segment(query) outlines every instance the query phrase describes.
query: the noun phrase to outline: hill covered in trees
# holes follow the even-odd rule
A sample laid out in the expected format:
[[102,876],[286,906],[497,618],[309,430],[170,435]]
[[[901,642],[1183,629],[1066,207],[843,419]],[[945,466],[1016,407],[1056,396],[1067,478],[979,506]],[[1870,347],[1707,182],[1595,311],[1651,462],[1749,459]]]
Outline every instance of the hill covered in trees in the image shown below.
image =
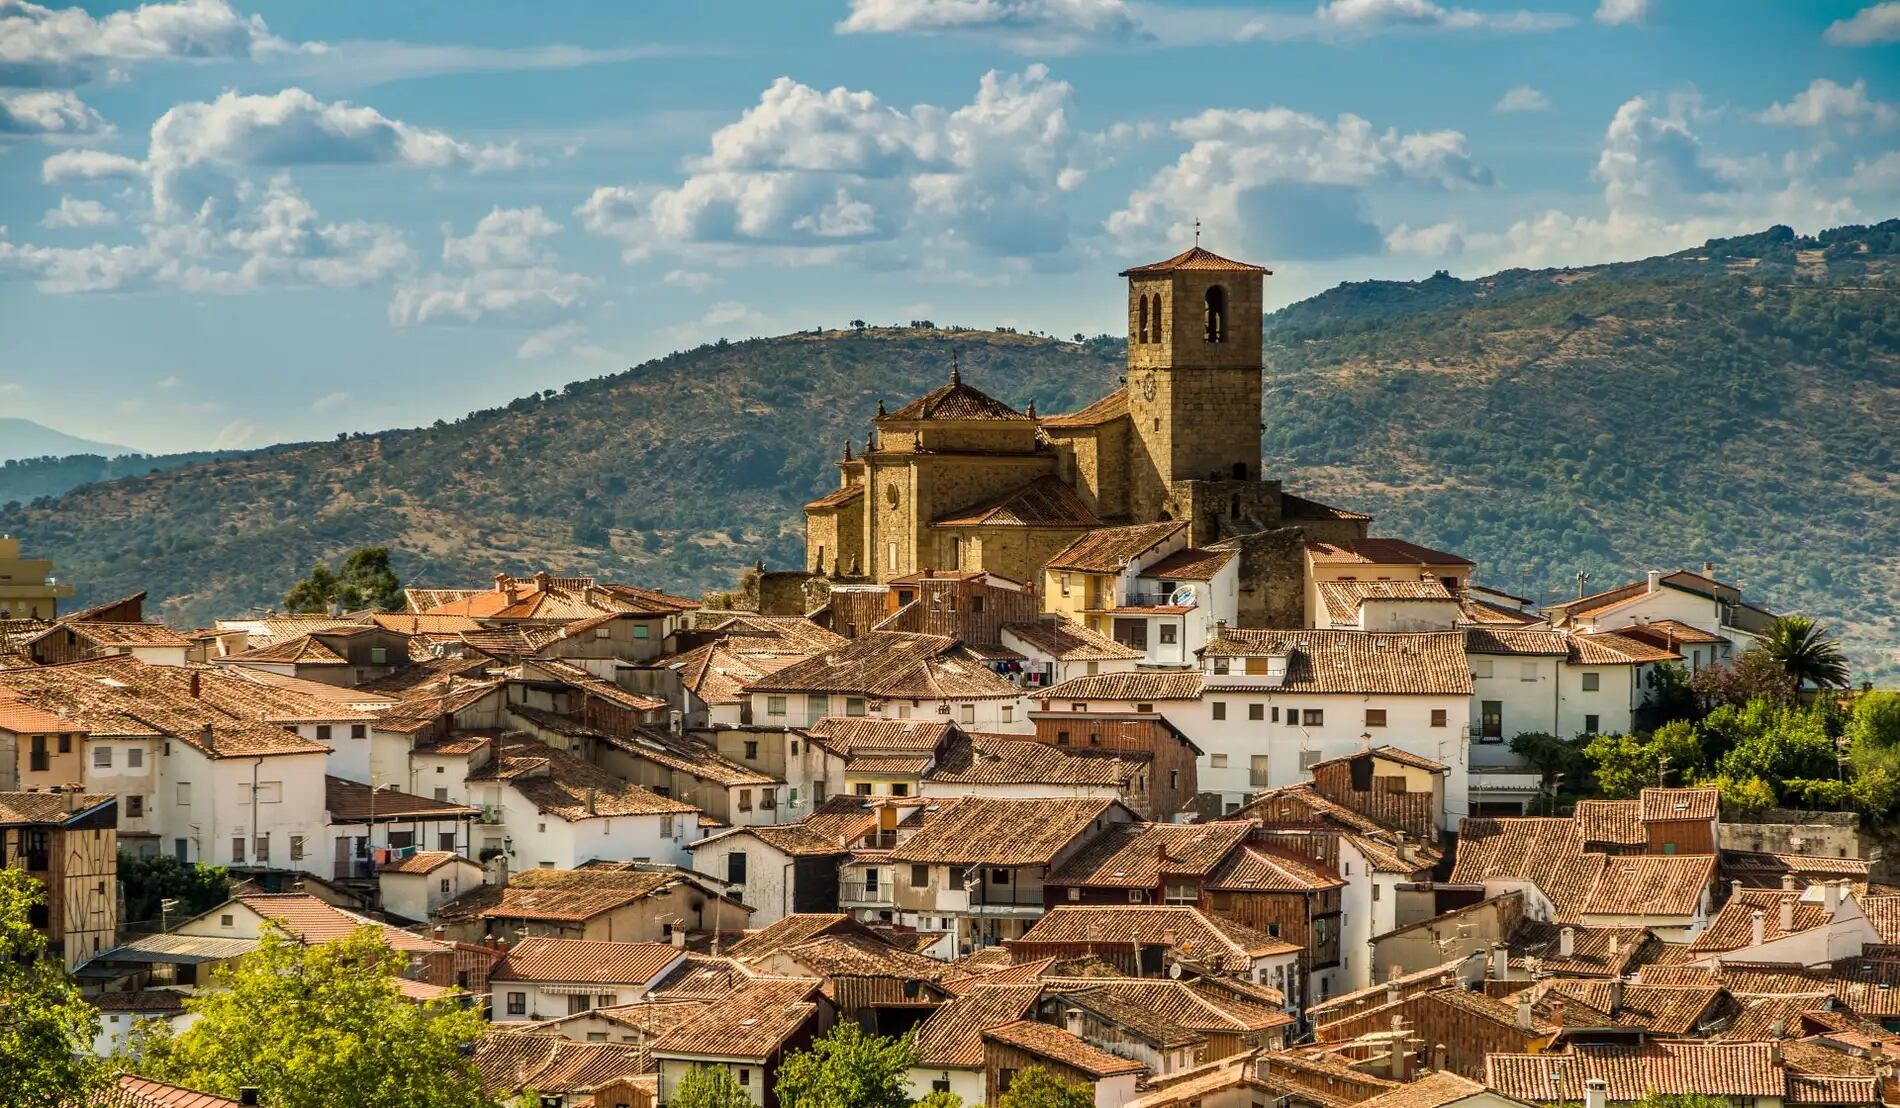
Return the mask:
[[[1900,258],[1900,221],[1802,238],[1782,228],[1656,259],[1585,268],[1344,285],[1268,317],[1265,468],[1295,490],[1377,514],[1377,530],[1460,551],[1480,561],[1482,582],[1545,599],[1573,592],[1580,571],[1602,586],[1651,566],[1710,561],[1763,604],[1809,611],[1839,628],[1861,668],[1899,672],[1900,604],[1900,301],[1892,267]],[[680,589],[721,587],[751,561],[798,565],[803,544],[798,504],[836,482],[830,464],[848,438],[861,445],[876,402],[899,403],[943,381],[955,348],[968,380],[1012,403],[1052,413],[1081,405],[1117,383],[1120,341],[1071,343],[1015,333],[911,327],[805,333],[708,345],[437,425],[288,447],[103,481],[0,509],[0,529],[24,535],[91,599],[147,587],[169,616],[187,623],[278,599],[312,562],[362,544],[390,545],[405,579],[447,585],[542,566]]]

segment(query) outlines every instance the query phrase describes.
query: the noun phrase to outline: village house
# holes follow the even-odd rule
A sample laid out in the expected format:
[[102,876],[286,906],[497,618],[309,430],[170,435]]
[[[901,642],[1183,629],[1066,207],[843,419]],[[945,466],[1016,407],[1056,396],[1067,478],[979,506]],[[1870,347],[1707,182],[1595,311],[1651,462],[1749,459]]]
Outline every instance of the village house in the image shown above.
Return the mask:
[[[390,948],[406,958],[398,976],[422,989],[403,986],[407,996],[434,997],[456,988],[476,992],[484,991],[493,953],[477,947],[466,948],[441,938],[428,938],[338,908],[306,893],[241,895],[175,926],[165,938],[239,940],[256,946],[267,924],[274,924],[299,943],[313,945],[340,939],[366,927],[372,929]],[[210,976],[199,973],[194,979],[197,987],[210,984]],[[226,957],[241,956],[234,943]]]
[[498,939],[514,942],[531,934],[609,942],[665,942],[743,928],[752,910],[729,895],[711,878],[676,868],[609,865],[575,869],[532,869],[507,875],[506,883],[484,884],[439,907],[429,918],[455,940],[483,944]]
[[460,854],[442,850],[422,850],[411,853],[402,853],[377,867],[378,900],[386,914],[392,917],[415,922],[426,922],[438,908],[485,882],[487,874],[479,864]]
[[737,827],[715,833],[688,846],[694,870],[720,877],[735,896],[754,910],[751,921],[761,926],[800,913],[834,911],[840,900],[840,869],[854,842],[875,829],[879,810],[855,795],[830,798],[797,822],[771,826]]
[[0,865],[22,870],[47,888],[44,902],[29,909],[27,924],[46,935],[49,953],[70,970],[115,945],[118,926],[117,843],[117,799],[110,795],[63,791],[40,792],[0,792]]
[[58,614],[58,601],[75,595],[73,585],[57,581],[53,573],[53,562],[49,559],[23,558],[21,539],[10,535],[0,535],[0,618],[15,619],[54,620]]
[[1135,1098],[1139,1080],[1150,1071],[1142,1062],[1098,1048],[1065,1029],[1032,1020],[1020,1020],[983,1030],[986,1103],[995,1103],[1009,1090],[1016,1077],[1028,1068],[1040,1068],[1062,1082],[1082,1084],[1092,1089],[1095,1108],[1120,1108]]
[[942,933],[943,939],[931,951],[947,957],[1022,936],[1044,913],[1046,876],[1115,824],[1135,821],[1136,813],[1111,798],[1024,799],[975,796],[925,805],[926,820],[920,829],[895,845],[889,856],[894,872],[893,906],[898,922],[919,932]]
[[671,943],[635,942],[604,942],[530,935],[509,948],[490,970],[489,981],[494,1000],[490,1018],[498,1023],[545,1020],[592,1010],[639,1002],[645,998],[654,983],[684,963],[685,951]]
[[641,788],[590,763],[532,739],[510,736],[489,742],[489,760],[470,771],[467,781],[473,803],[499,814],[496,822],[503,833],[498,846],[513,867],[570,869],[593,859],[627,860],[675,863],[687,860],[687,845],[705,834],[698,807]]
[[[1673,650],[1676,644],[1689,648],[1684,661],[1692,672],[1711,663],[1725,662],[1747,650],[1776,618],[1773,613],[1742,601],[1740,589],[1713,578],[1714,567],[1705,562],[1702,572],[1649,570],[1644,579],[1543,607],[1553,627],[1585,633],[1620,632],[1647,627]],[[1722,641],[1711,644],[1690,630],[1714,636]]]
[[472,849],[472,825],[481,813],[479,808],[412,795],[388,786],[376,789],[334,776],[325,779],[325,808],[329,818],[326,840],[332,844],[334,869],[327,875],[339,882],[378,880],[381,869],[420,850],[465,857]]
[[[1404,582],[1439,585],[1446,596],[1460,596],[1476,565],[1458,554],[1434,550],[1401,539],[1360,537],[1341,541],[1318,541],[1306,543],[1304,553],[1307,627],[1320,628],[1332,627],[1337,612],[1321,591],[1331,583]],[[1404,599],[1403,590],[1393,590],[1394,599]],[[1416,596],[1422,597],[1438,593],[1419,591]]]
[[1001,731],[1026,729],[1016,715],[1020,693],[1013,684],[994,673],[984,659],[954,639],[945,636],[873,631],[840,647],[763,676],[746,686],[751,699],[751,719],[756,723],[806,728],[831,715],[940,719],[974,729]]
[[1133,671],[1145,658],[1146,654],[1089,629],[1081,623],[1056,615],[1046,615],[1035,621],[1005,625],[999,631],[1000,645],[1021,656],[1019,683],[1027,690],[1046,687],[1080,676]]
[[650,1050],[659,1068],[659,1096],[663,1102],[677,1090],[681,1079],[695,1066],[717,1065],[728,1069],[743,1092],[760,1108],[776,1108],[779,1102],[776,1091],[778,1069],[787,1055],[802,1049],[829,1030],[835,1019],[835,1008],[822,994],[819,979],[762,977],[749,979],[655,1039]]

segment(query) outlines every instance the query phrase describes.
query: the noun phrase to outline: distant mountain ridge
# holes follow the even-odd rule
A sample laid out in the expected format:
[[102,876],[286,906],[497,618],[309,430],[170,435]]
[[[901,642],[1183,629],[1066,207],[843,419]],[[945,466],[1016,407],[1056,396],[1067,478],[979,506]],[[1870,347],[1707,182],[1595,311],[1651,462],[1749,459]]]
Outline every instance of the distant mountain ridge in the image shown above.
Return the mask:
[[131,448],[83,438],[65,433],[27,419],[15,417],[0,417],[0,461],[85,454],[97,454],[109,457],[142,453]]
[[[1717,564],[1717,573],[1769,608],[1810,610],[1840,630],[1863,672],[1895,675],[1900,629],[1900,295],[1900,221],[1804,237],[1782,228],[1639,262],[1456,278],[1346,284],[1268,316],[1264,468],[1293,491],[1376,514],[1375,530],[1462,552],[1480,562],[1480,581],[1545,600],[1572,593],[1577,572],[1604,586],[1653,566]],[[276,600],[311,561],[369,542],[395,546],[399,571],[418,583],[452,585],[542,566],[684,590],[723,586],[753,560],[800,564],[800,503],[832,486],[845,440],[861,445],[878,400],[899,404],[944,381],[955,349],[966,380],[1012,404],[1051,413],[1082,406],[1116,385],[1123,363],[1119,338],[1070,343],[1007,332],[875,327],[715,343],[437,425],[292,446],[118,478],[0,509],[0,529],[24,535],[91,599],[143,588],[185,623]],[[1101,295],[1120,299],[1118,283],[1100,279]]]

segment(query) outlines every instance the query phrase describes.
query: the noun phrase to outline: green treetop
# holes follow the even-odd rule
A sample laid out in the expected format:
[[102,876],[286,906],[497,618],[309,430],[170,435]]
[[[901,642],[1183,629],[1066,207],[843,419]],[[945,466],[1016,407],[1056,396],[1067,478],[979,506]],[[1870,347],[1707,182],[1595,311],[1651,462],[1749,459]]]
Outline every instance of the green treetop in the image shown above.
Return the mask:
[[49,955],[45,936],[29,922],[31,908],[43,902],[47,893],[43,883],[16,867],[0,867],[0,1108],[66,1108],[104,1080],[105,1072],[90,1053],[100,1023],[96,1010],[84,1002],[62,963]]
[[343,610],[370,608],[388,611],[403,608],[404,598],[401,583],[391,567],[391,552],[385,547],[363,547],[349,553],[334,572],[322,562],[315,563],[309,575],[295,585],[284,598],[286,609],[299,613],[323,613],[334,603]]

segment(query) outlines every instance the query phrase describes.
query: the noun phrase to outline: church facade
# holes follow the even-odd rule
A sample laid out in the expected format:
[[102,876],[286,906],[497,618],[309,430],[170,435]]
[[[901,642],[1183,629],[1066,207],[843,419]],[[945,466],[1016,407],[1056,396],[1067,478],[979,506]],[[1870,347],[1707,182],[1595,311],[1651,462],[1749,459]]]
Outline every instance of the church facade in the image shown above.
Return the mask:
[[1046,416],[1016,410],[963,381],[953,362],[949,383],[891,412],[880,404],[865,451],[841,458],[839,488],[807,504],[806,572],[842,583],[882,583],[927,570],[983,570],[1024,583],[1039,583],[1047,560],[1082,535],[1098,528],[1173,519],[1187,521],[1192,546],[1228,545],[1241,552],[1242,622],[1262,626],[1298,626],[1304,614],[1301,554],[1305,542],[1364,538],[1370,518],[1288,494],[1262,471],[1261,438],[1264,267],[1221,257],[1197,246],[1171,259],[1122,271],[1127,283],[1128,341],[1126,384],[1077,412]]

